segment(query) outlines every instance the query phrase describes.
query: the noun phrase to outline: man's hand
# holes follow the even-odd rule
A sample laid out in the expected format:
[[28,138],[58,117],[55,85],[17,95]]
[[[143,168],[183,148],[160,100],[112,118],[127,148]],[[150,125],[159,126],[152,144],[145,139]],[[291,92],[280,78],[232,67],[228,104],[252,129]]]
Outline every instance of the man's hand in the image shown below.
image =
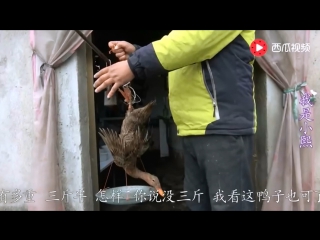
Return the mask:
[[95,82],[94,84],[94,88],[96,88],[95,92],[97,93],[105,89],[109,86],[113,84],[112,88],[108,94],[107,98],[111,98],[118,89],[120,87],[133,80],[134,76],[129,66],[127,61],[126,60],[124,61],[118,62],[110,66],[104,68],[94,75],[94,78],[98,78]]
[[110,41],[108,45],[111,50],[120,61],[123,61],[128,59],[129,58],[129,54],[133,53],[136,49],[135,49],[134,45],[131,44],[125,41]]

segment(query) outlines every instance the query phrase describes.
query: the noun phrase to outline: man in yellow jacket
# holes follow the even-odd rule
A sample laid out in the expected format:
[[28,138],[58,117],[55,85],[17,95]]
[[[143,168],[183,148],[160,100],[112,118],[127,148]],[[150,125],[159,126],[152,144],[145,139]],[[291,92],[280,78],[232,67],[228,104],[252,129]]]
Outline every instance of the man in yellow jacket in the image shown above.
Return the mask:
[[[110,85],[114,84],[108,97],[112,96],[117,89],[136,77],[142,79],[169,73],[169,103],[173,118],[178,130],[178,135],[182,137],[184,151],[185,171],[184,187],[189,199],[188,206],[193,211],[201,211],[254,210],[254,192],[250,170],[253,157],[253,136],[256,131],[256,116],[254,96],[253,69],[254,57],[250,51],[250,45],[255,37],[255,30],[173,30],[167,36],[146,46],[141,47],[125,42],[110,42],[109,46],[117,45],[113,50],[116,55],[122,61],[105,68],[95,75],[96,81],[94,86],[98,92]],[[202,193],[200,204],[194,193]]]

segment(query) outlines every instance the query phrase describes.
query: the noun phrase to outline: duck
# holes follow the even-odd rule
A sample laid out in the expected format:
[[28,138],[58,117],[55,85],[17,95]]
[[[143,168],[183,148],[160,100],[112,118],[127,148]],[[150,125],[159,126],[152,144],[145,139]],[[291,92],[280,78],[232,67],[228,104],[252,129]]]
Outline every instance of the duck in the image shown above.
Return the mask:
[[141,156],[146,152],[150,145],[151,138],[146,125],[151,115],[152,109],[156,102],[155,100],[140,108],[133,108],[132,104],[130,87],[126,87],[123,91],[119,89],[120,92],[123,96],[128,104],[128,108],[121,126],[120,134],[111,129],[100,129],[99,134],[109,149],[114,159],[114,163],[119,167],[123,168],[127,175],[132,176],[130,177],[141,179],[154,188],[160,196],[164,197],[165,194],[161,187],[158,177],[137,168],[137,159],[141,159]]

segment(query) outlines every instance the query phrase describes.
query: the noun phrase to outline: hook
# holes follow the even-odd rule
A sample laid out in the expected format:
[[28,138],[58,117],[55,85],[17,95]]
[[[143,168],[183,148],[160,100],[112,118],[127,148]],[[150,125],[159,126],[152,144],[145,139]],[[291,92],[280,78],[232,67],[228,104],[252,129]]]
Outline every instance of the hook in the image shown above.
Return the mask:
[[129,82],[124,85],[122,86],[125,87],[126,87],[131,83]]
[[[137,95],[134,89],[130,86],[129,87],[133,93],[133,99],[132,104],[138,103],[141,102],[141,98]],[[137,102],[136,99],[136,98],[138,98]]]

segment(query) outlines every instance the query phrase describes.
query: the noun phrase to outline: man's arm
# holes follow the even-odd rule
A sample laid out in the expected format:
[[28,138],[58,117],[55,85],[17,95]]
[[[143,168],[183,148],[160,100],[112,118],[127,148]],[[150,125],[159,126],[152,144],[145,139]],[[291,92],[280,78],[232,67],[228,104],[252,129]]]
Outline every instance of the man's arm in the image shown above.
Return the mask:
[[243,30],[173,30],[166,36],[159,40],[138,49],[128,58],[128,63],[136,78],[143,79],[157,75],[164,74],[183,67],[212,58],[237,37]]

